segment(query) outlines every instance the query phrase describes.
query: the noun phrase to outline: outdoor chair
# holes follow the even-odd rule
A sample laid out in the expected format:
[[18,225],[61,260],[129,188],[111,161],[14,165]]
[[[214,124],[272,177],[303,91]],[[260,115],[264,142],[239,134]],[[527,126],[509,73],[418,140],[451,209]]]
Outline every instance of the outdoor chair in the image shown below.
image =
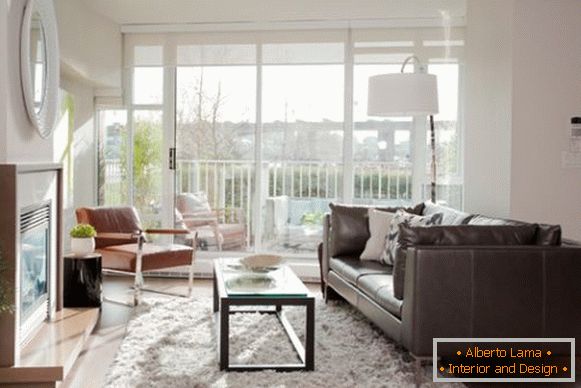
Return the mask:
[[215,245],[218,251],[227,250],[245,249],[247,242],[247,232],[245,211],[241,208],[212,209],[204,192],[199,192],[195,193],[181,193],[176,197],[177,219],[177,223],[183,225],[191,231],[197,233],[198,239],[202,246]]

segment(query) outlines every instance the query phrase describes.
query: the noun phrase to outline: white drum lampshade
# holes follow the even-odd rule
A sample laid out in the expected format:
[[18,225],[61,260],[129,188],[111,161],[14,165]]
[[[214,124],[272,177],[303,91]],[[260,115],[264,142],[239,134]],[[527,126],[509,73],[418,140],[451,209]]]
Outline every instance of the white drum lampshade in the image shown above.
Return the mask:
[[423,73],[392,73],[373,76],[369,78],[368,99],[368,116],[426,116],[438,113],[438,103],[437,80],[435,75]]

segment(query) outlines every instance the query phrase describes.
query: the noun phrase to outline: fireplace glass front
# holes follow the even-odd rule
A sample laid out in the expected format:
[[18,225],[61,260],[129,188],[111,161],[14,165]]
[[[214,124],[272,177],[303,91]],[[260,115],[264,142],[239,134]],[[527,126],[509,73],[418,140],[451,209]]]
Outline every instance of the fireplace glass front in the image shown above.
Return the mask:
[[48,270],[50,251],[50,204],[44,204],[22,212],[21,220],[20,281],[20,293],[19,304],[21,336],[21,341],[25,340],[38,325],[47,318],[49,293],[48,292]]

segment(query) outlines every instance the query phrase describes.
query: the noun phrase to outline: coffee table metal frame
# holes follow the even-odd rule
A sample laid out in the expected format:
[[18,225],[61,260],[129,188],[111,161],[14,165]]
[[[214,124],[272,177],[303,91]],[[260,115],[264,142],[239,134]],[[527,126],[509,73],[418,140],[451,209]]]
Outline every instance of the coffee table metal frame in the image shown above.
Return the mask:
[[[305,296],[276,296],[278,297],[255,295],[249,296],[243,295],[229,296],[226,290],[219,261],[215,261],[214,265],[213,278],[213,286],[214,290],[213,305],[214,312],[217,313],[217,319],[219,331],[219,343],[218,347],[220,370],[233,371],[258,371],[268,369],[283,372],[304,370],[309,371],[314,370],[314,347],[315,325],[315,298],[310,293]],[[231,314],[246,313],[256,313],[275,314],[282,325],[301,362],[296,364],[273,364],[245,365],[239,364],[231,365],[229,361],[229,318]],[[301,342],[283,312],[282,306],[306,306],[306,316],[305,347]],[[275,308],[258,309],[254,308],[231,310],[232,306],[271,306]]]

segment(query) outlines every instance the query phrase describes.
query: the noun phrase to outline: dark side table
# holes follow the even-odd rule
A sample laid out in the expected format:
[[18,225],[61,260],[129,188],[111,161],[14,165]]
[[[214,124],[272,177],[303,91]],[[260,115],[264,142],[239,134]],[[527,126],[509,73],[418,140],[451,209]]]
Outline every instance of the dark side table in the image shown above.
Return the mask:
[[64,258],[64,307],[101,307],[102,301],[102,256],[96,252],[85,256],[77,256],[73,254],[66,255]]

